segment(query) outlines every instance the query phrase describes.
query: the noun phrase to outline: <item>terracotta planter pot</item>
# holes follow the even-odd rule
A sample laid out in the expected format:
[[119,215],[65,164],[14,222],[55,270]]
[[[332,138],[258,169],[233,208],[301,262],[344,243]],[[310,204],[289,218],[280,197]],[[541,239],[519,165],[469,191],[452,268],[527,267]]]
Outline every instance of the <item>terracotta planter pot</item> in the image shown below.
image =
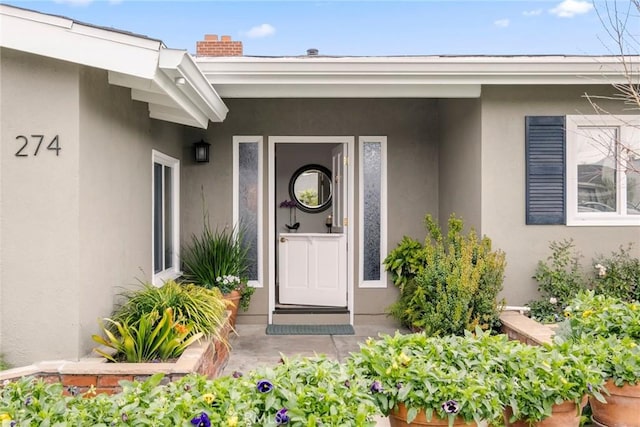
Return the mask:
[[[541,427],[578,427],[580,424],[581,412],[587,402],[587,396],[584,396],[580,404],[580,413],[578,411],[575,403],[568,401],[561,404],[553,405],[552,410],[552,416],[536,423],[532,426]],[[520,420],[510,423],[509,420],[513,413],[510,407],[507,407],[505,411],[505,425],[515,427],[530,427],[529,423]]]
[[[398,404],[398,409],[389,415],[390,426],[393,427],[418,426],[448,426],[448,420],[440,418],[434,414],[431,419],[431,421],[427,421],[424,412],[420,411],[415,419],[411,423],[407,423],[407,408],[402,404]],[[461,419],[455,419],[453,426],[478,426],[475,422],[466,423]]]
[[608,396],[602,393],[607,402],[605,405],[593,398],[589,399],[592,410],[594,423],[599,426],[614,427],[640,427],[640,384],[632,385],[627,384],[621,387],[616,386],[611,379],[604,384],[609,393]]
[[230,305],[227,309],[231,311],[231,314],[229,318],[229,322],[233,328],[235,328],[237,315],[239,307],[241,295],[237,290],[234,290],[229,293],[222,296],[226,299],[234,304]]

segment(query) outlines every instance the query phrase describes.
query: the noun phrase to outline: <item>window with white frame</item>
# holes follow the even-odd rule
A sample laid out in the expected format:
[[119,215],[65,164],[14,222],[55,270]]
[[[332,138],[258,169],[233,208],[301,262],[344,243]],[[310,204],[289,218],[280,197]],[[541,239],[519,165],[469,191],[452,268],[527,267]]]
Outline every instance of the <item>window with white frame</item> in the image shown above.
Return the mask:
[[262,177],[263,137],[259,136],[233,136],[233,221],[243,230],[243,243],[248,249],[247,257],[249,264],[246,273],[249,285],[262,288],[262,189],[263,181]]
[[152,155],[153,161],[152,218],[152,249],[153,283],[158,286],[167,280],[175,278],[180,274],[178,253],[179,241],[179,160],[154,150]]
[[387,138],[383,136],[361,136],[359,140],[359,196],[360,216],[359,220],[360,256],[360,288],[383,288],[387,286],[387,277],[382,264],[387,251],[387,232],[386,213],[387,203],[386,166],[386,146]]
[[640,116],[568,116],[566,137],[567,149],[567,225],[640,225]]

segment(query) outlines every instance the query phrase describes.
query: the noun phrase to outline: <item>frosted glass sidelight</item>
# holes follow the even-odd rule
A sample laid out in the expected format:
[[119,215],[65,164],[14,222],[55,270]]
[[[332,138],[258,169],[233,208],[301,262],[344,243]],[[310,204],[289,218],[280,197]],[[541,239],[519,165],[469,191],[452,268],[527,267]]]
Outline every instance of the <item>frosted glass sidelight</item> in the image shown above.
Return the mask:
[[363,147],[363,193],[364,206],[362,206],[364,223],[363,225],[364,237],[363,259],[364,265],[363,273],[365,281],[381,280],[380,250],[381,244],[381,182],[382,178],[381,151],[381,144],[378,142],[364,142]]
[[259,178],[258,174],[259,166],[259,147],[258,143],[240,143],[238,151],[239,176],[238,201],[239,222],[244,232],[244,242],[249,248],[248,252],[249,264],[247,274],[248,280],[258,280],[258,192]]

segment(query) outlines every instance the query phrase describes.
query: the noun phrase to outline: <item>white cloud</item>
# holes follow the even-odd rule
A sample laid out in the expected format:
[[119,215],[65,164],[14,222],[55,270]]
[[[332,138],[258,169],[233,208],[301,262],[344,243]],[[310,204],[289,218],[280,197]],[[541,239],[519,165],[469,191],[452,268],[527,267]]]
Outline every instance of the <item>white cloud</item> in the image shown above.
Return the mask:
[[583,14],[590,12],[593,8],[593,4],[589,1],[579,0],[565,0],[560,3],[554,8],[549,10],[550,13],[559,17],[564,18],[571,18],[576,15]]
[[245,33],[246,36],[250,38],[261,38],[270,36],[276,33],[276,29],[271,25],[265,23],[254,27]]
[[537,16],[542,14],[543,10],[541,9],[534,9],[536,10],[532,10],[524,11],[523,14],[525,16]]
[[508,19],[500,19],[495,21],[494,20],[494,25],[498,27],[504,28],[509,26],[510,24],[510,20]]

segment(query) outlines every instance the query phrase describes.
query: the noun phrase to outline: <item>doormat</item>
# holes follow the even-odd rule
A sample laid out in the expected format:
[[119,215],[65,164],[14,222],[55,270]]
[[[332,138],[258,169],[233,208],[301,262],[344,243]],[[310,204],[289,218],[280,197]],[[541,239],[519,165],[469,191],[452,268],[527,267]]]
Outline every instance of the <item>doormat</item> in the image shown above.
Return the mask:
[[355,335],[355,331],[352,325],[346,324],[324,325],[299,325],[277,324],[267,325],[266,332],[267,335]]

